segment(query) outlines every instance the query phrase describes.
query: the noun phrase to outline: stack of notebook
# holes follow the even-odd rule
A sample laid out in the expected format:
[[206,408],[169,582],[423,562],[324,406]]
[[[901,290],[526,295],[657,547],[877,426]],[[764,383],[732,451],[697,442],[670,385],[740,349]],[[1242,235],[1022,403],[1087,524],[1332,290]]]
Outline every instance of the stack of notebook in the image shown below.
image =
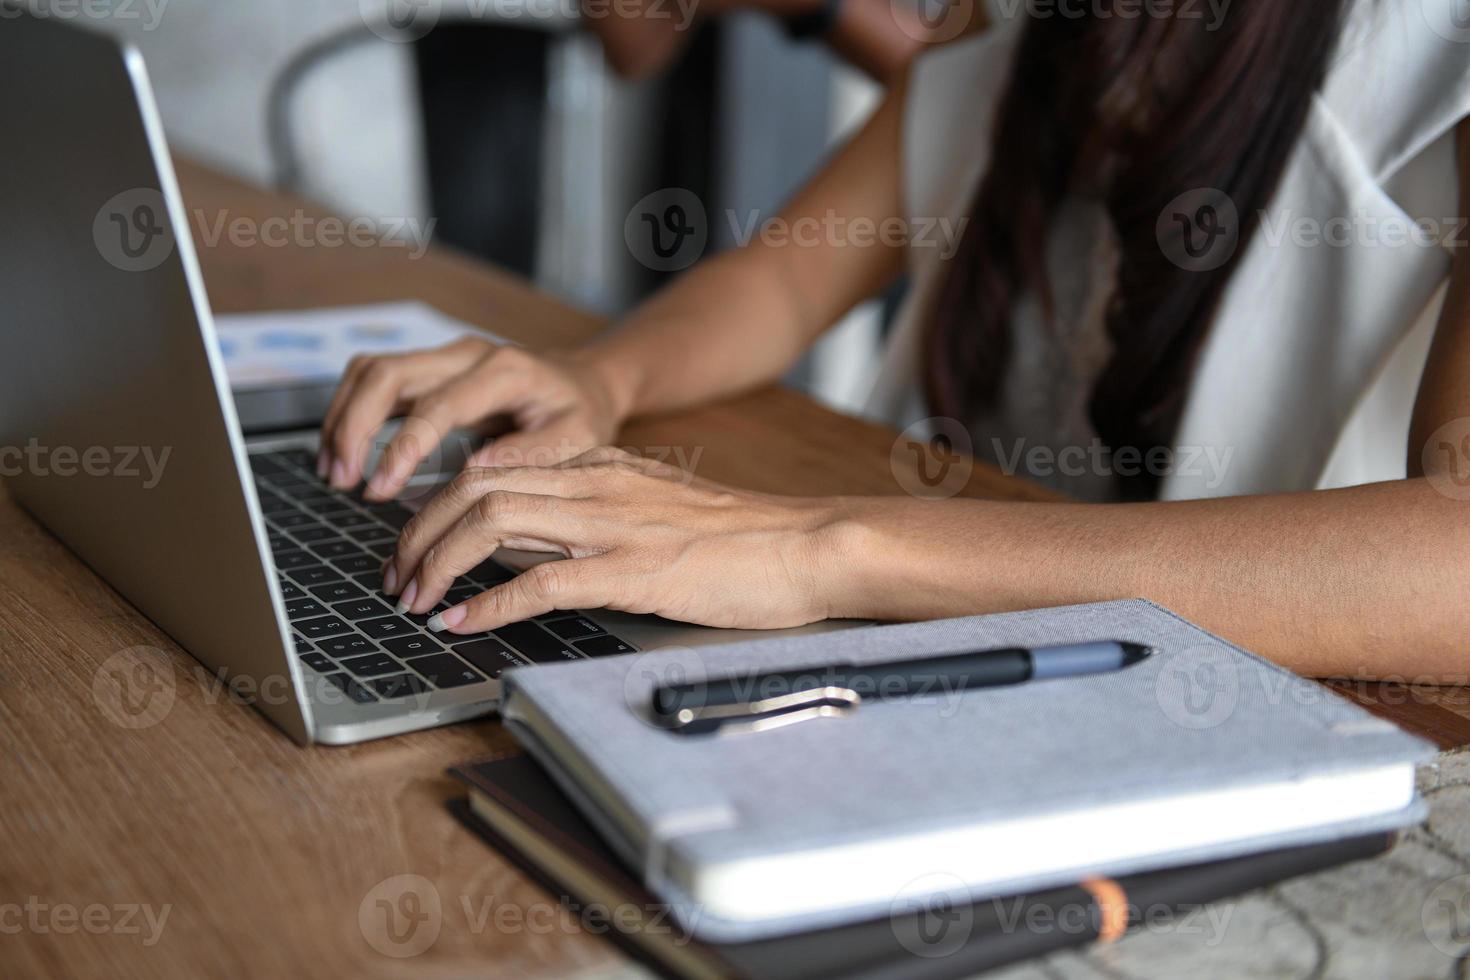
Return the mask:
[[790,676],[792,671],[851,677],[897,661],[940,662],[966,652],[1057,647],[1086,651],[1106,640],[1146,653],[1112,669],[994,686],[846,703],[827,685],[825,707],[792,724],[689,733],[664,716],[658,664],[677,659],[685,682],[692,655],[688,650],[523,669],[507,674],[503,715],[529,754],[467,765],[455,772],[472,788],[462,816],[574,904],[622,911],[624,927],[608,930],[668,973],[687,976],[959,976],[1070,945],[1114,938],[1142,915],[1196,904],[1386,850],[1393,831],[1423,818],[1414,790],[1414,764],[1433,748],[1324,690],[1215,638],[1151,603],[1120,602],[733,644],[694,657],[709,691],[733,679]]

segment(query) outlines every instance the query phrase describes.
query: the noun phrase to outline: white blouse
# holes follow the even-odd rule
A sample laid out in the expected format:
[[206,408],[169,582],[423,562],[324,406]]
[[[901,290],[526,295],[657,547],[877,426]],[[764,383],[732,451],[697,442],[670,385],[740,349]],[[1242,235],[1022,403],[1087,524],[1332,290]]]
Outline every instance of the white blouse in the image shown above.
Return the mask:
[[[1470,241],[1461,221],[1453,127],[1470,113],[1470,23],[1461,12],[1462,0],[1364,0],[1357,5],[1277,190],[1231,279],[1203,349],[1176,436],[1176,454],[1159,485],[1165,499],[1301,490],[1403,477],[1408,426],[1417,385],[1442,299],[1452,243]],[[1020,302],[1012,317],[1015,350],[994,416],[966,421],[975,455],[1089,500],[1111,497],[1118,464],[1099,452],[1085,408],[1091,385],[1110,353],[1102,321],[1116,261],[1110,229],[1095,206],[1073,201],[1063,207],[1051,231],[1049,263],[1056,304],[1056,330],[1048,330],[1030,299]],[[1019,16],[928,54],[915,66],[905,111],[903,156],[905,208],[914,228],[932,229],[909,249],[910,290],[889,342],[868,407],[869,414],[903,428],[925,420],[920,352],[924,323],[945,269],[942,244],[956,233],[988,163],[992,117],[1023,25]]]

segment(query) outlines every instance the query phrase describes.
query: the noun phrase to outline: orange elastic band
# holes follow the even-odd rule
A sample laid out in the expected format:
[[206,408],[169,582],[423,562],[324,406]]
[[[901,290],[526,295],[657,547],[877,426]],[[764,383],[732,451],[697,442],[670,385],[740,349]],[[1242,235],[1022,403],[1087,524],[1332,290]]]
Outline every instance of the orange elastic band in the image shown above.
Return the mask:
[[1116,941],[1126,932],[1128,925],[1128,914],[1127,897],[1123,888],[1114,880],[1107,878],[1087,878],[1080,882],[1080,886],[1092,895],[1100,914],[1099,928],[1097,942],[1105,945]]

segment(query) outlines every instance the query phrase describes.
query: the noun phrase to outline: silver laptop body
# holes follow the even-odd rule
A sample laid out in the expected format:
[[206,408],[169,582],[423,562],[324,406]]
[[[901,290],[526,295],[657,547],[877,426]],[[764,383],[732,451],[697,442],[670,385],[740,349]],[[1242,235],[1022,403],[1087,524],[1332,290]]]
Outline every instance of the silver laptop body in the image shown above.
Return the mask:
[[[213,673],[226,679],[296,741],[345,744],[467,719],[495,710],[500,687],[485,655],[449,654],[469,673],[418,672],[411,657],[388,652],[386,639],[367,636],[373,651],[327,656],[288,614],[287,603],[316,596],[272,557],[272,542],[374,595],[376,590],[294,539],[276,522],[284,508],[271,479],[300,476],[291,461],[316,452],[314,431],[248,440],[240,432],[187,219],[143,60],[135,49],[117,39],[11,11],[0,20],[0,131],[6,134],[0,202],[7,245],[0,272],[4,341],[0,353],[0,438],[10,495]],[[755,634],[693,627],[647,617],[602,612],[534,623],[536,654],[508,643],[521,664],[609,650],[612,640],[590,643],[575,634],[597,631],[635,650],[720,643]],[[396,529],[359,501],[333,505],[364,529]],[[358,673],[344,664],[368,655],[393,658],[395,673]],[[413,684],[381,691],[385,676],[407,676]]]

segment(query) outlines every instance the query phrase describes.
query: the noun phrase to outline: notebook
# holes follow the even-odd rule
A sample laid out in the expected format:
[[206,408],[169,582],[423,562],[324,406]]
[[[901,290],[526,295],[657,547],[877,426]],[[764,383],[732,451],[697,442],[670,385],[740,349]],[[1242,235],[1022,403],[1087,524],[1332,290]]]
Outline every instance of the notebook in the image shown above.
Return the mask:
[[1392,834],[1376,834],[1330,843],[1266,852],[1228,860],[990,900],[959,908],[937,903],[900,908],[884,918],[791,936],[735,945],[704,944],[678,926],[535,763],[521,753],[455,767],[450,773],[469,785],[469,798],[450,801],[450,809],[460,820],[544,884],[589,930],[608,935],[635,957],[666,974],[692,978],[730,977],[787,980],[828,977],[870,980],[892,977],[957,978],[1063,948],[1115,939],[1123,926],[1158,921],[1165,915],[1199,918],[1202,904],[1289,878],[1383,853],[1392,843]]
[[[896,902],[947,889],[973,900],[1069,885],[1089,876],[1116,876],[1394,830],[1421,820],[1424,810],[1414,793],[1413,770],[1434,748],[1323,688],[1223,641],[1153,603],[1131,600],[675,650],[508,672],[502,712],[507,725],[650,889],[670,904],[683,925],[701,938],[733,943],[880,917]],[[671,680],[715,679],[844,663],[862,664],[1005,647],[1036,647],[1102,640],[1139,644],[1152,652],[1142,663],[1109,673],[1038,681],[912,701],[867,704],[850,714],[744,735],[686,736],[667,731],[648,715],[654,690]]]

